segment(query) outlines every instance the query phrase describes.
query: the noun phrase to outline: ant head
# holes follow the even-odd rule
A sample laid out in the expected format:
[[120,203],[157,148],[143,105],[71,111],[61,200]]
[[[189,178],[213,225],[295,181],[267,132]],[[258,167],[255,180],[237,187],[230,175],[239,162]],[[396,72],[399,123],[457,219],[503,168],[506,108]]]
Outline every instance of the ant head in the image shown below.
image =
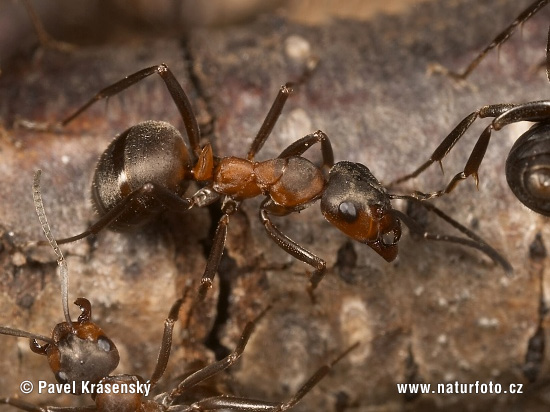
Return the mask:
[[52,333],[53,342],[42,346],[38,345],[35,338],[31,340],[31,349],[35,352],[47,356],[50,367],[57,381],[61,383],[69,383],[76,382],[76,394],[80,394],[81,385],[84,381],[94,383],[107,376],[117,367],[119,360],[119,354],[115,345],[95,323],[91,322],[91,304],[86,298],[79,298],[74,302],[83,310],[77,321],[70,324],[66,322],[57,324]]
[[321,210],[326,219],[341,231],[355,240],[368,245],[387,261],[393,261],[397,255],[398,249],[397,243],[401,234],[400,220],[395,216],[388,196],[385,189],[372,174],[368,168],[361,164],[344,161],[334,165],[330,171],[327,185],[321,200]]

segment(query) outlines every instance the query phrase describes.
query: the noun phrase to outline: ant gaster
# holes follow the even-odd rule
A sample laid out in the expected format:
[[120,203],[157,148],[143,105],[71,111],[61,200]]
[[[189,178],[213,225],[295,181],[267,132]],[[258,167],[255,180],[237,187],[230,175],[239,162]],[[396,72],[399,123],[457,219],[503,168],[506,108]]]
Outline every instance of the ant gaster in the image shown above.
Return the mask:
[[[523,121],[535,122],[529,130],[518,138],[512,147],[506,161],[505,172],[508,184],[514,194],[525,206],[542,215],[550,216],[550,100],[542,100],[516,104],[496,104],[484,106],[465,117],[449,134],[435,150],[427,161],[411,173],[397,179],[389,185],[399,184],[419,175],[435,162],[442,164],[443,159],[478,118],[494,118],[480,135],[463,170],[453,177],[445,189],[429,193],[418,192],[413,196],[425,200],[444,195],[452,191],[460,181],[472,176],[477,186],[479,185],[478,171],[487,149],[493,130],[498,131],[508,125]],[[480,59],[492,48],[508,39],[514,27],[526,20],[548,3],[549,0],[535,2],[527,9],[480,54],[471,64],[471,69],[464,72],[464,78],[474,69]],[[550,31],[548,31],[546,73],[550,82]],[[450,73],[454,78],[457,74]]]
[[[269,136],[292,90],[292,82],[282,86],[248,151],[246,158],[214,156],[211,145],[199,146],[201,138],[197,121],[186,93],[166,65],[162,64],[141,70],[102,90],[59,125],[65,126],[98,100],[109,98],[152,74],[160,75],[182,117],[190,145],[189,151],[181,135],[173,126],[161,121],[147,121],[131,127],[114,139],[99,159],[93,180],[92,197],[101,218],[81,234],[60,240],[59,243],[71,242],[99,232],[107,226],[122,228],[142,223],[163,209],[183,211],[212,204],[221,199],[223,214],[217,225],[213,245],[199,289],[199,298],[203,298],[211,286],[223,252],[230,217],[237,209],[242,200],[262,195],[266,197],[260,206],[259,217],[269,235],[275,243],[289,254],[313,267],[308,288],[310,296],[324,275],[326,262],[283,234],[272,222],[271,216],[283,216],[306,208],[320,198],[322,213],[329,222],[350,237],[369,246],[387,261],[393,261],[397,255],[402,221],[414,232],[428,239],[457,242],[480,250],[511,272],[510,264],[485,242],[442,213],[436,213],[472,239],[426,233],[413,221],[390,205],[391,198],[418,201],[410,196],[390,195],[364,165],[344,161],[334,164],[332,146],[326,134],[320,131],[305,136],[290,145],[276,158],[258,162],[253,159]],[[319,142],[322,156],[322,166],[318,167],[301,155]],[[182,196],[191,180],[204,185],[191,198]]]
[[[334,360],[318,369],[301,387],[289,401],[281,403],[263,401],[224,395],[208,397],[187,405],[179,403],[181,397],[194,389],[199,384],[223,371],[232,365],[240,358],[257,323],[271,307],[269,306],[258,315],[254,320],[247,323],[234,351],[224,358],[187,375],[174,389],[157,395],[153,400],[144,400],[142,391],[120,393],[121,385],[136,388],[136,385],[148,385],[149,389],[155,386],[166,370],[171,350],[173,330],[188,291],[186,290],[183,297],[174,303],[164,324],[163,336],[156,367],[151,378],[147,382],[137,375],[121,375],[107,376],[112,370],[95,380],[96,366],[93,362],[95,358],[81,357],[82,351],[71,352],[68,356],[72,358],[70,367],[75,369],[63,371],[70,375],[77,372],[85,378],[81,382],[75,381],[78,387],[90,376],[96,384],[104,389],[91,394],[96,406],[67,408],[49,407],[42,408],[17,398],[0,398],[0,404],[8,404],[29,412],[43,412],[59,410],[109,412],[134,412],[203,411],[217,409],[230,409],[238,411],[284,411],[293,407],[322,379],[326,376],[333,366],[358,346],[357,342],[344,351]],[[39,186],[40,172],[36,172],[34,184],[34,195],[36,207],[42,227],[58,258],[58,263],[63,281],[68,285],[68,272],[66,262],[51,233],[43,208]],[[42,340],[53,346],[56,342],[45,337],[2,327],[2,333]],[[90,313],[90,303],[83,298],[86,302],[84,312]],[[118,364],[118,352],[116,352],[116,364]],[[66,322],[76,327],[75,322]],[[95,324],[91,329],[98,330]],[[67,292],[68,287],[62,289]]]
[[[61,383],[69,383],[77,389],[77,395],[82,382],[96,382],[108,375],[117,367],[119,360],[119,354],[115,345],[106,335],[99,326],[92,322],[91,305],[86,298],[78,298],[74,303],[81,308],[81,313],[76,322],[71,320],[68,304],[68,271],[66,262],[51,233],[42,204],[39,185],[40,171],[35,174],[33,189],[33,196],[40,223],[48,241],[54,250],[58,258],[59,274],[61,287],[62,304],[66,322],[58,323],[53,330],[51,338],[44,336],[8,327],[0,327],[0,334],[29,338],[31,351],[46,356],[50,367],[57,381]],[[37,341],[46,342],[42,346]]]

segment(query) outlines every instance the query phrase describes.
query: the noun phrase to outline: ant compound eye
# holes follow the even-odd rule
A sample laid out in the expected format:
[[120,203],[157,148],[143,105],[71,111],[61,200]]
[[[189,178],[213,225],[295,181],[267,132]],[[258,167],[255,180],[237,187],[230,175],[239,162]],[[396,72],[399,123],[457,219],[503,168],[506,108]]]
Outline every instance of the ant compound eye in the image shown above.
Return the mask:
[[63,371],[61,371],[56,374],[56,380],[60,383],[67,383],[69,379],[67,373]]
[[356,207],[353,202],[349,201],[345,201],[341,203],[340,203],[338,207],[339,213],[342,218],[348,222],[352,222],[356,220],[358,217],[358,212]]
[[384,233],[382,236],[382,241],[384,245],[389,246],[397,244],[399,238],[396,233],[392,230],[392,231]]
[[104,351],[107,352],[109,352],[110,351],[112,347],[111,343],[108,339],[101,337],[99,337],[97,343],[99,348]]

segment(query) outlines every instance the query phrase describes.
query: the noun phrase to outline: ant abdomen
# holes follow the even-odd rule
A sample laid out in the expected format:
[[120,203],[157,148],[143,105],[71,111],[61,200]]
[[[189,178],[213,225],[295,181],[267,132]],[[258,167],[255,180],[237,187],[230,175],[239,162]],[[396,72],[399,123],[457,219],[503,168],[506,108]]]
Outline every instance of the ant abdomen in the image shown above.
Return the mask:
[[550,216],[550,123],[537,123],[517,140],[513,146],[506,161],[506,173],[507,181],[511,189],[518,199],[525,205],[536,212],[546,216]]
[[[160,121],[145,121],[129,128],[114,139],[99,159],[94,175],[92,189],[92,201],[99,215],[103,216],[135,191],[143,189],[146,184],[157,185],[178,196],[183,195],[188,186],[192,161],[189,149],[179,131],[168,123]],[[141,196],[135,198],[110,226],[114,229],[123,229],[143,224],[147,222],[163,209],[163,203],[158,201],[158,196],[149,195],[145,189]]]

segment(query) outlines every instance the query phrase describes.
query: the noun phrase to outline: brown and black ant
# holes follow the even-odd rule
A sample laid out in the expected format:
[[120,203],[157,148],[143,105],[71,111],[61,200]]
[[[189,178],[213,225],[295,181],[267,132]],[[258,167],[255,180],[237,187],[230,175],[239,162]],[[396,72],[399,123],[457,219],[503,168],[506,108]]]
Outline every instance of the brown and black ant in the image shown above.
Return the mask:
[[[67,321],[56,326],[51,338],[7,327],[0,327],[0,333],[31,339],[31,350],[46,355],[57,380],[62,383],[70,384],[74,394],[91,392],[95,405],[83,407],[39,407],[15,397],[0,398],[0,404],[7,404],[29,412],[41,412],[65,410],[76,411],[116,412],[123,411],[161,412],[174,411],[201,411],[217,409],[230,409],[238,411],[284,411],[293,407],[322,379],[326,376],[333,366],[358,346],[357,342],[340,354],[331,362],[319,368],[287,402],[277,403],[224,395],[212,396],[195,401],[190,404],[179,403],[185,396],[191,394],[198,385],[228,368],[240,358],[257,323],[269,311],[270,305],[245,326],[235,350],[224,358],[189,374],[173,389],[158,395],[152,400],[144,400],[144,395],[155,386],[165,372],[171,352],[173,330],[188,291],[172,305],[168,316],[164,323],[164,330],[156,367],[150,379],[146,381],[138,375],[109,375],[118,366],[119,356],[117,349],[98,326],[91,322],[91,303],[83,298],[77,299],[76,304],[80,306],[82,313],[77,322],[71,322],[66,300],[68,295],[68,271],[66,262],[51,232],[44,210],[40,193],[40,170],[35,175],[33,190],[35,206],[45,235],[57,255],[62,287],[63,305]],[[130,388],[127,393],[120,393],[123,387]],[[43,346],[38,345],[37,340],[47,343]],[[148,386],[146,390],[140,390],[144,385]]]
[[[190,149],[177,129],[165,122],[149,120],[131,127],[115,138],[100,157],[93,177],[92,200],[101,218],[79,235],[57,240],[61,244],[75,241],[99,232],[107,226],[120,229],[143,224],[164,208],[181,212],[196,207],[204,207],[220,200],[223,214],[218,223],[211,250],[199,289],[199,298],[203,298],[211,286],[223,252],[230,216],[236,211],[243,200],[261,195],[266,196],[259,209],[259,217],[267,233],[276,244],[288,253],[315,269],[309,277],[308,291],[310,295],[324,276],[326,262],[285,235],[272,223],[271,216],[283,216],[306,209],[315,201],[320,200],[322,212],[327,221],[352,238],[369,246],[387,261],[392,261],[397,257],[402,221],[413,232],[427,239],[455,242],[480,250],[510,272],[512,267],[502,256],[480,238],[434,207],[419,202],[465,234],[469,239],[426,232],[408,216],[392,207],[391,200],[400,199],[418,202],[413,196],[390,194],[363,164],[344,161],[334,164],[333,150],[328,136],[320,130],[305,136],[288,146],[278,157],[260,162],[254,160],[255,156],[267,140],[292,90],[292,82],[282,86],[249,149],[246,157],[215,157],[210,142],[201,147],[199,126],[186,93],[167,66],[162,64],[143,69],[103,89],[57,126],[65,126],[96,102],[111,97],[149,76],[157,73],[162,78],[181,116],[187,133]],[[322,163],[319,167],[301,155],[318,142],[322,156]],[[191,197],[185,197],[184,193],[192,180],[204,186]],[[28,127],[54,129],[55,125],[41,126],[31,122]],[[300,82],[307,78],[305,73]]]
[[[505,172],[508,184],[514,194],[525,206],[542,215],[550,216],[550,99],[516,104],[496,104],[484,106],[467,115],[449,134],[434,151],[428,160],[411,173],[397,179],[390,184],[396,185],[419,175],[436,161],[442,166],[442,161],[477,118],[494,118],[484,130],[478,139],[463,170],[453,177],[445,189],[429,193],[417,192],[414,196],[423,200],[439,197],[452,191],[460,181],[472,176],[477,186],[479,185],[478,171],[487,149],[493,130],[498,131],[508,125],[523,121],[534,122],[533,126],[525,133],[518,138],[512,147],[506,161]],[[548,0],[538,1],[530,6],[477,57],[463,74],[449,73],[451,76],[465,78],[475,67],[481,58],[492,48],[506,41],[515,27],[526,20],[548,3]],[[549,30],[547,45],[547,59],[546,68],[548,80],[550,81],[550,32]]]

